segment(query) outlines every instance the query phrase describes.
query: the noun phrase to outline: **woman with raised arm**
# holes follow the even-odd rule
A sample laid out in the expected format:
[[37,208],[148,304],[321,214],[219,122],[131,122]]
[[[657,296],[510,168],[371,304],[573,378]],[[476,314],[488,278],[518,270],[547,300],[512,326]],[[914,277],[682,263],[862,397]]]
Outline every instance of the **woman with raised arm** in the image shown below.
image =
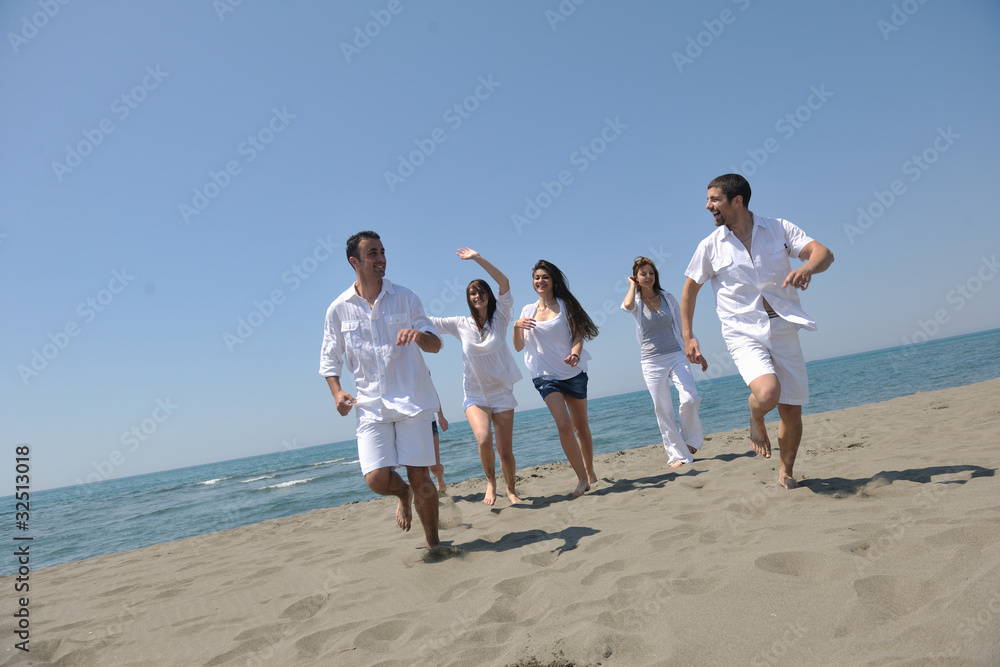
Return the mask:
[[444,318],[430,317],[431,322],[440,333],[453,335],[462,342],[464,369],[464,397],[463,408],[478,444],[481,462],[487,479],[487,488],[483,502],[490,506],[495,505],[496,489],[494,438],[509,501],[513,504],[521,502],[515,491],[515,459],[512,448],[513,416],[517,403],[513,394],[513,385],[523,377],[506,343],[506,333],[512,315],[513,301],[509,289],[509,280],[503,273],[472,248],[459,248],[456,254],[462,259],[475,261],[498,283],[499,299],[495,296],[488,282],[481,279],[472,280],[467,286],[466,293],[471,316],[457,316]]
[[[629,289],[620,308],[635,317],[637,338],[640,344],[642,372],[653,401],[655,414],[671,469],[693,461],[692,456],[702,445],[703,437],[702,425],[698,413],[700,401],[694,379],[688,366],[683,343],[679,305],[675,297],[660,286],[658,271],[651,259],[640,256],[635,259],[629,282]],[[679,415],[680,429],[674,422],[674,410],[668,382],[673,382],[680,399]],[[707,361],[701,359],[702,370],[707,370]]]
[[587,360],[591,357],[583,348],[584,341],[598,336],[598,328],[570,291],[563,273],[553,264],[541,259],[534,266],[532,274],[533,286],[538,296],[537,302],[524,306],[519,319],[514,322],[513,341],[516,352],[524,351],[524,359],[535,386],[555,420],[562,448],[579,481],[572,495],[581,496],[598,480],[593,466],[593,443],[587,416]]

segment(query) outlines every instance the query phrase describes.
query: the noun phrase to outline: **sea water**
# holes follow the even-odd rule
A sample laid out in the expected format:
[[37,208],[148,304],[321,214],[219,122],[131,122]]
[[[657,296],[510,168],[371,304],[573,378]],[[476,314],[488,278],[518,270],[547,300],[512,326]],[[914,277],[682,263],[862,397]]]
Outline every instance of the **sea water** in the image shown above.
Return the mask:
[[[310,511],[375,498],[360,473],[355,440],[313,447],[290,449],[271,454],[36,492],[31,494],[32,570]],[[925,343],[809,362],[810,402],[803,411],[807,414],[835,410],[920,392],[948,388],[1000,377],[1000,329]],[[607,453],[661,442],[649,393],[642,391],[588,401],[595,453]],[[706,434],[747,426],[746,386],[737,375],[699,381],[700,414]],[[513,443],[519,468],[564,460],[554,423],[546,408],[516,412]],[[476,444],[466,421],[454,419],[448,431],[441,433],[440,452],[448,483],[483,476]],[[14,526],[14,504],[10,496],[0,509],[1,525]],[[1,559],[0,575],[17,571],[11,559]]]

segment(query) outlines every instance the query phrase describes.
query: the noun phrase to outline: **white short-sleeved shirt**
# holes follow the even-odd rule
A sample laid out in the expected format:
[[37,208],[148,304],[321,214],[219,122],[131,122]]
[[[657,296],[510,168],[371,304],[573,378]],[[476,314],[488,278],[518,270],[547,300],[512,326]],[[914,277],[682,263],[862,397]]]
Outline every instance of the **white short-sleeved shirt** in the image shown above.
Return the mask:
[[700,243],[684,274],[700,285],[710,279],[715,293],[717,310],[722,326],[723,337],[728,344],[747,336],[767,345],[769,341],[768,315],[763,306],[764,297],[778,316],[807,330],[816,330],[816,324],[801,308],[797,289],[791,286],[780,287],[791,270],[790,257],[798,258],[803,248],[813,240],[798,227],[785,219],[764,217],[753,214],[753,223],[751,243],[752,255],[728,228],[722,225]]
[[443,318],[429,317],[430,321],[440,333],[453,335],[461,341],[465,371],[463,385],[466,394],[487,395],[511,389],[516,382],[522,379],[522,374],[513,358],[506,340],[507,333],[512,314],[513,302],[510,290],[497,298],[497,304],[492,323],[485,328],[482,335],[471,316],[456,316]]
[[[566,304],[558,298],[559,314],[551,320],[536,323],[534,329],[523,330],[525,346],[523,351],[525,364],[532,378],[543,377],[565,380],[587,371],[587,362],[592,356],[584,349],[576,366],[571,366],[565,362],[565,358],[572,352],[572,336],[566,313]],[[520,318],[533,318],[537,309],[537,302],[524,306],[520,314]]]
[[647,308],[640,295],[636,297],[632,310],[627,309],[622,304],[621,309],[633,315],[636,325],[636,336],[640,346],[641,359],[652,361],[684,349],[679,306],[674,296],[665,291],[660,293],[661,303],[659,311],[655,314]]
[[411,290],[383,279],[382,290],[372,306],[357,293],[353,285],[333,302],[327,310],[319,373],[325,377],[340,377],[345,363],[355,379],[358,421],[382,421],[384,407],[409,416],[439,408],[439,401],[418,345],[414,342],[403,346],[396,346],[397,333],[403,328],[438,334],[425,314],[419,298]]

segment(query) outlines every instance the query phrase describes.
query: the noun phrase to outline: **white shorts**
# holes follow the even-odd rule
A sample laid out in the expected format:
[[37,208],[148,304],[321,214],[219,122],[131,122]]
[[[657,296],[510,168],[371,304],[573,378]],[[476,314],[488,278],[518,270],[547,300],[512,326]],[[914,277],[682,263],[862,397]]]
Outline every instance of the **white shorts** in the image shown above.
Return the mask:
[[789,405],[807,405],[809,400],[808,381],[804,358],[798,338],[798,326],[779,317],[769,319],[770,329],[770,348],[751,338],[739,339],[729,346],[729,351],[744,381],[748,385],[757,378],[767,374],[773,374],[777,376],[780,386],[780,394],[779,403]]
[[463,404],[463,412],[473,406],[477,406],[489,409],[492,412],[500,412],[514,409],[518,404],[510,387],[499,391],[486,394],[465,392]]
[[436,412],[432,410],[425,411],[415,416],[408,416],[385,408],[383,421],[362,421],[357,424],[357,439],[360,464],[364,475],[381,468],[403,466],[427,467],[436,464],[431,424]]

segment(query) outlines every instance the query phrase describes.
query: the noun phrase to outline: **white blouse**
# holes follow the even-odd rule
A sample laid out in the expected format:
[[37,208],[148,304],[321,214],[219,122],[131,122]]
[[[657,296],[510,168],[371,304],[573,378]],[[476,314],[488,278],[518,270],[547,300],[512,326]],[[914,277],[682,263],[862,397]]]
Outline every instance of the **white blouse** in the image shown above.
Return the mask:
[[512,313],[513,299],[510,291],[497,297],[497,305],[492,324],[485,327],[482,335],[471,316],[430,317],[431,322],[440,333],[453,335],[461,341],[463,350],[463,360],[465,368],[463,387],[466,393],[489,394],[512,388],[513,384],[522,379],[522,375],[513,358],[506,341],[507,332]]
[[[545,377],[561,380],[567,380],[587,370],[587,362],[591,357],[587,350],[583,350],[578,364],[574,367],[563,361],[572,351],[572,336],[566,312],[566,306],[562,299],[558,299],[559,313],[555,318],[542,322],[536,321],[535,328],[523,331],[525,344],[523,352],[525,364],[532,378]],[[538,306],[537,301],[525,306],[521,312],[521,318],[533,318]]]

